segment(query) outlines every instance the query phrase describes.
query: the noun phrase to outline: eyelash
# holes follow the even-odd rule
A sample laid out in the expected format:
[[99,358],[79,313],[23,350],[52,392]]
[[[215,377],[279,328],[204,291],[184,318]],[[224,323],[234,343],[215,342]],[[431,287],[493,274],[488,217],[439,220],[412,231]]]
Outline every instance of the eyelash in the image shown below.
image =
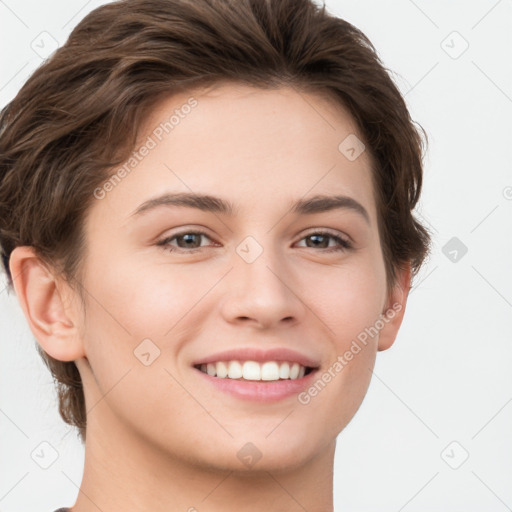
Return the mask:
[[[169,245],[171,241],[177,238],[188,234],[195,235],[202,235],[212,240],[205,232],[199,231],[183,231],[183,232],[175,234],[156,243],[157,246],[160,246],[171,252],[177,252],[194,253],[203,249],[205,247],[191,248],[193,249],[178,248]],[[300,241],[304,240],[304,239],[314,235],[318,235],[331,238],[339,244],[338,247],[333,247],[321,250],[326,253],[345,251],[352,249],[352,244],[347,240],[339,236],[327,231],[314,231],[304,236]],[[314,247],[310,248],[314,250]]]

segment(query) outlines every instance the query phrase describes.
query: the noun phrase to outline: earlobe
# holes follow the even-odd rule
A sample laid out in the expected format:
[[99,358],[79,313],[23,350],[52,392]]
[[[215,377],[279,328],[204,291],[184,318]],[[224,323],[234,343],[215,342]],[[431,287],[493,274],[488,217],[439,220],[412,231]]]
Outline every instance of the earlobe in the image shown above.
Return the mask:
[[9,264],[15,290],[18,300],[34,336],[45,352],[55,359],[63,361],[70,361],[85,356],[74,317],[74,311],[65,304],[56,279],[49,268],[36,254],[33,248],[29,246],[21,246],[15,248],[11,254]]
[[395,340],[402,322],[406,307],[406,304],[410,288],[411,280],[411,270],[410,265],[405,268],[399,270],[397,276],[397,280],[389,297],[382,315],[382,320],[383,326],[379,334],[378,351],[386,350],[391,347]]

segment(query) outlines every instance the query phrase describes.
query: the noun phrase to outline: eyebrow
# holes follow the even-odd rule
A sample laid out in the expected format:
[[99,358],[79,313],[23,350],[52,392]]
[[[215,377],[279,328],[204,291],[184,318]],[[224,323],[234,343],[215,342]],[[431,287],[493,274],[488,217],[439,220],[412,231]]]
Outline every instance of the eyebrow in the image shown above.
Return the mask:
[[[181,206],[198,209],[202,211],[225,214],[229,216],[233,216],[237,210],[231,202],[221,198],[210,195],[191,193],[166,193],[148,200],[143,203],[132,212],[129,216],[138,216],[160,207]],[[354,211],[360,215],[370,224],[370,217],[366,209],[357,201],[349,196],[339,195],[330,196],[326,195],[315,195],[315,196],[297,201],[291,205],[291,213],[306,215],[330,211],[338,209],[346,209]]]

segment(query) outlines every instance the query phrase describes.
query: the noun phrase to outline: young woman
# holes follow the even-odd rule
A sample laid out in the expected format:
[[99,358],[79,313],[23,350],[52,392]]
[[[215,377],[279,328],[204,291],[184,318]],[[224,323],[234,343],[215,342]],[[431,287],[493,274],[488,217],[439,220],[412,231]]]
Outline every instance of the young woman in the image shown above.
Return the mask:
[[377,352],[392,346],[403,318],[411,281],[429,251],[429,233],[412,215],[421,191],[423,140],[410,117],[404,101],[367,39],[358,29],[308,0],[128,0],[102,5],[83,19],[62,47],[33,74],[13,101],[3,110],[0,121],[0,241],[4,266],[42,356],[59,385],[60,414],[67,423],[76,427],[85,446],[85,465],[80,491],[71,512],[116,511],[333,511],[333,467],[336,438],[356,413],[367,390]]

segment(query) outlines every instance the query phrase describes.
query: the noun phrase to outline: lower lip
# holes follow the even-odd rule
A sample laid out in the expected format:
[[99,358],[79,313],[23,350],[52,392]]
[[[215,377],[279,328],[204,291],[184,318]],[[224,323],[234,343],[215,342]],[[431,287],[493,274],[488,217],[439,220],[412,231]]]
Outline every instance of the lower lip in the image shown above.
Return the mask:
[[209,383],[214,386],[219,390],[241,399],[258,402],[275,402],[298,394],[311,385],[319,369],[312,370],[309,374],[297,379],[287,379],[276,381],[255,381],[237,380],[226,378],[220,378],[211,376],[196,368],[192,368]]

